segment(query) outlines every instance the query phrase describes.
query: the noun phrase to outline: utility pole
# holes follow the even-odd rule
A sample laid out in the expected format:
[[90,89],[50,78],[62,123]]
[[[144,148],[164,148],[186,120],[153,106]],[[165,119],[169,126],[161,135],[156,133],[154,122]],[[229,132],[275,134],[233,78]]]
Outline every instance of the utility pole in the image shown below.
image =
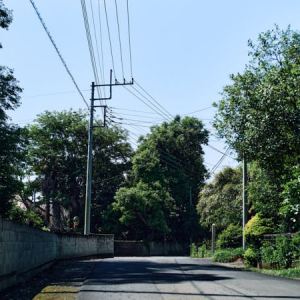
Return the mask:
[[[246,223],[247,223],[247,186],[247,164],[245,155],[244,154],[243,163],[243,233],[244,233]],[[246,243],[245,239],[244,234],[243,235],[243,249],[246,249]]]
[[92,169],[92,152],[93,138],[94,106],[94,95],[95,85],[93,81],[92,84],[92,90],[91,99],[90,116],[89,131],[88,146],[88,150],[87,169],[86,190],[85,212],[84,234],[89,236],[90,232],[90,217],[91,195],[91,191]]
[[[190,183],[190,206],[192,206],[192,186]],[[192,243],[192,233],[190,233],[190,246]]]
[[[110,83],[108,84],[96,85],[93,81],[92,84],[91,100],[90,115],[89,129],[88,148],[87,168],[86,189],[85,214],[84,231],[84,235],[90,235],[90,226],[91,204],[91,200],[92,178],[92,162],[93,140],[93,129],[97,127],[106,127],[106,113],[107,105],[94,105],[95,101],[104,101],[112,99],[112,86],[133,85],[134,81],[132,77],[132,81],[127,83],[124,78],[123,83],[119,83],[116,79],[114,85],[112,82],[112,69],[110,72]],[[104,109],[104,120],[103,125],[94,126],[94,109],[99,107]],[[102,98],[95,98],[95,87],[109,87],[110,91],[110,96]]]

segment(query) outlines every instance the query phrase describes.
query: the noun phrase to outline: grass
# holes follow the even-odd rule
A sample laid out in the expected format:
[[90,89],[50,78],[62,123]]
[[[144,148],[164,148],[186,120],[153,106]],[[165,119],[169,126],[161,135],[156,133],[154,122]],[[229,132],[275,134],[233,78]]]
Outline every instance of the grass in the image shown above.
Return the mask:
[[249,270],[260,273],[270,275],[281,277],[299,279],[300,281],[300,267],[296,267],[298,268],[293,268],[277,270],[271,269],[264,269],[250,268]]
[[78,294],[80,289],[79,287],[69,286],[47,286],[38,294],[32,299],[35,300],[50,300],[54,299],[67,300],[75,300]]

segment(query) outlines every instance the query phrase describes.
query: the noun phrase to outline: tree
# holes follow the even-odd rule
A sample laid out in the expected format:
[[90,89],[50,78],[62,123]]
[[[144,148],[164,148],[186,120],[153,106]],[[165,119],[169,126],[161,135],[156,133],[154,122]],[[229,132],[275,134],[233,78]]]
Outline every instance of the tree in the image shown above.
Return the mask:
[[[73,216],[79,216],[81,228],[83,226],[86,176],[88,124],[87,115],[81,111],[75,112],[71,110],[60,112],[45,112],[37,117],[37,124],[29,126],[28,133],[30,142],[29,153],[29,160],[33,171],[41,178],[41,188],[47,207],[48,216],[51,203],[53,210],[53,230],[61,230],[63,224],[61,223],[62,207],[67,211],[68,226],[72,226]],[[130,146],[126,140],[127,136],[126,132],[117,127],[110,128],[94,128],[92,206],[92,222],[91,231],[100,232],[102,225],[101,214],[105,214],[107,207],[113,200],[113,195],[124,179],[124,173],[130,168],[130,158],[132,151]]]
[[[22,137],[23,133],[23,130],[17,126],[9,123],[10,119],[6,112],[8,110],[15,110],[20,104],[20,94],[22,90],[19,86],[17,81],[13,75],[13,70],[3,66],[0,66],[0,215],[4,216],[8,216],[9,211],[12,206],[11,201],[16,193],[22,188],[22,183],[19,178],[22,162],[24,158],[24,152],[25,142]],[[0,27],[7,30],[12,20],[12,13],[4,5],[2,0],[0,0]],[[1,43],[0,48],[2,48]]]
[[231,224],[242,226],[242,172],[241,168],[234,169],[230,167],[227,167],[215,175],[213,182],[205,185],[201,190],[199,194],[199,201],[197,206],[197,210],[200,216],[200,223],[202,227],[210,228],[214,223],[219,231],[225,230]]
[[[154,238],[149,232],[151,232],[151,227],[145,229],[145,225],[151,223],[150,220],[153,216],[143,215],[144,221],[132,207],[128,213],[132,214],[134,218],[132,222],[124,217],[124,198],[120,199],[120,194],[124,195],[133,193],[141,195],[145,195],[145,199],[139,200],[143,203],[148,203],[147,197],[145,191],[146,187],[153,193],[158,193],[165,202],[157,207],[157,213],[162,215],[166,223],[169,233],[165,236],[169,240],[174,240],[187,241],[190,237],[194,237],[198,236],[200,232],[195,207],[196,199],[199,189],[204,183],[207,173],[203,161],[203,153],[202,145],[208,143],[208,131],[204,129],[202,122],[195,118],[186,117],[182,119],[178,116],[169,123],[165,122],[160,126],[155,126],[151,128],[151,133],[140,139],[140,144],[132,160],[133,165],[133,169],[127,181],[127,185],[116,196],[117,205],[115,203],[114,209],[119,211],[120,215],[120,221],[129,225],[134,223],[138,220],[143,232],[139,234],[146,240],[150,240]],[[156,239],[163,239],[167,231],[161,226],[160,234],[156,233]],[[132,233],[129,228],[128,236],[134,236],[134,232]],[[192,196],[192,202],[190,205],[190,193]]]
[[118,190],[115,196],[116,202],[113,203],[113,208],[120,211],[122,215],[120,219],[121,222],[130,229],[131,235],[126,237],[136,240],[152,240],[156,238],[160,238],[163,235],[169,233],[170,229],[168,228],[166,220],[164,217],[164,212],[168,204],[172,205],[173,200],[168,193],[160,186],[159,181],[151,185],[139,182],[136,187],[127,188],[123,187]]
[[[264,174],[256,174],[261,178],[265,177],[265,182],[262,180],[258,181],[261,185],[256,187],[256,192],[252,188],[252,194],[256,193],[255,205],[257,210],[261,212],[263,207],[268,215],[278,222],[283,217],[284,222],[282,228],[286,230],[295,230],[300,227],[298,215],[298,174],[290,171],[299,168],[300,164],[300,51],[300,32],[291,30],[289,26],[286,30],[280,30],[277,25],[275,28],[259,35],[257,44],[249,41],[251,61],[242,74],[231,75],[232,84],[225,87],[222,94],[222,100],[217,104],[218,110],[214,123],[220,137],[224,137],[229,145],[238,152],[240,160],[245,155],[248,162],[256,162]],[[281,215],[277,214],[282,205]]]
[[224,137],[230,146],[237,151],[240,158],[246,155],[248,161],[258,161],[263,168],[268,171],[269,176],[278,177],[286,172],[286,168],[298,162],[300,153],[300,112],[299,108],[300,90],[300,33],[289,28],[283,32],[277,27],[259,35],[257,45],[250,40],[248,44],[251,49],[249,55],[252,59],[244,72],[230,76],[232,83],[224,88],[221,101],[217,104],[218,112],[215,118],[214,125],[218,132],[219,137]]

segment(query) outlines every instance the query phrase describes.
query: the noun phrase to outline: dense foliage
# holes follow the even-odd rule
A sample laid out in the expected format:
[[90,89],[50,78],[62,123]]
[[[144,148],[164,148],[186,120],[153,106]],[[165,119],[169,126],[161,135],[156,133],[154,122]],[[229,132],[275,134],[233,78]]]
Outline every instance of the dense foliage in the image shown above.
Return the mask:
[[[140,144],[132,160],[133,168],[127,182],[127,186],[118,191],[113,209],[119,212],[121,223],[129,225],[127,238],[152,240],[157,239],[178,240],[183,241],[195,238],[201,233],[197,218],[195,206],[199,189],[203,184],[207,173],[203,163],[203,153],[202,145],[208,143],[208,131],[204,129],[202,122],[195,118],[186,117],[182,119],[177,116],[172,122],[152,127],[151,132],[147,136],[140,139]],[[153,196],[161,199],[153,202]],[[132,200],[140,197],[139,201]],[[154,231],[153,224],[157,224]]]
[[[28,127],[28,138],[30,142],[28,158],[28,163],[31,167],[32,172],[39,176],[41,184],[41,191],[44,197],[44,201],[47,205],[47,218],[49,223],[49,212],[51,203],[53,215],[53,230],[61,230],[64,224],[61,222],[63,214],[62,207],[67,211],[68,226],[73,226],[70,222],[74,216],[79,216],[81,228],[83,226],[86,176],[87,151],[88,121],[83,111],[74,112],[73,110],[60,112],[45,112],[36,119],[36,124]],[[92,231],[101,231],[103,221],[100,214],[105,214],[108,205],[112,203],[114,194],[124,179],[124,172],[129,169],[132,150],[126,139],[128,134],[116,126],[111,128],[94,128],[93,155],[93,177],[92,210]]]
[[[13,199],[16,192],[22,190],[22,183],[20,179],[21,174],[20,170],[22,166],[24,158],[24,147],[25,143],[22,137],[23,130],[17,126],[10,123],[10,119],[6,112],[9,110],[15,110],[20,104],[20,94],[23,90],[19,87],[18,83],[13,74],[13,70],[0,65],[0,215],[7,217],[12,206],[11,200]],[[4,6],[3,1],[0,1],[0,27],[7,30],[12,20],[12,13]],[[2,48],[1,43],[0,48]]]
[[199,201],[197,206],[197,210],[200,216],[200,220],[201,226],[210,228],[213,223],[215,224],[219,232],[227,228],[231,224],[241,225],[242,217],[242,172],[240,168],[235,169],[227,167],[216,174],[213,181],[202,188],[199,195]]
[[249,55],[252,59],[246,67],[245,71],[236,75],[231,75],[232,84],[225,87],[222,94],[224,98],[217,104],[218,110],[215,120],[215,126],[220,137],[224,137],[232,148],[236,150],[241,158],[244,154],[249,161],[258,161],[265,168],[280,176],[284,170],[285,164],[296,163],[300,152],[300,113],[299,109],[300,89],[300,33],[289,29],[282,31],[277,27],[259,35],[257,44],[249,41],[250,50]]

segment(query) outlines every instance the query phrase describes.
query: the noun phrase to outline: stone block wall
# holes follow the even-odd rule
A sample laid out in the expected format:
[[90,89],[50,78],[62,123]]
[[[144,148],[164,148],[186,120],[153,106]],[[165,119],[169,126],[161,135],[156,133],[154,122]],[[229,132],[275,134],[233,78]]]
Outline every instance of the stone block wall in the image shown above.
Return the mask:
[[96,255],[110,257],[114,257],[114,235],[91,235],[87,236],[72,234],[55,234],[36,229],[7,220],[0,217],[0,290],[26,280],[37,273],[48,267],[58,259],[65,259]]
[[6,220],[0,217],[0,290],[17,282],[26,279],[35,273],[35,271],[30,272],[30,270],[35,270],[38,266],[42,267],[53,262],[56,258],[57,254],[57,243],[58,239],[56,235],[40,230]]

